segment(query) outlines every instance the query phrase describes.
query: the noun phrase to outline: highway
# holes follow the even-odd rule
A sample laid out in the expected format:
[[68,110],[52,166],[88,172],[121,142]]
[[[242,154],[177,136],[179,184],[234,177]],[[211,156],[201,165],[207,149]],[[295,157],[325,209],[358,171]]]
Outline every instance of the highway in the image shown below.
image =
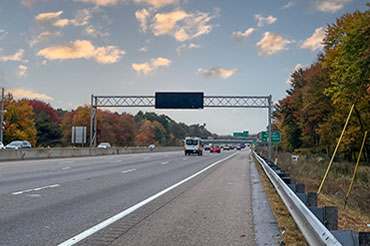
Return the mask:
[[[183,152],[166,152],[48,160],[5,162],[0,162],[0,245],[58,245],[123,211],[214,164],[212,167],[178,186],[122,219],[100,231],[80,241],[80,245],[222,245],[231,241],[233,245],[254,245],[253,218],[250,199],[250,183],[246,152],[226,151],[220,154],[206,153],[202,156],[184,156]],[[158,226],[158,218],[163,223],[168,226]],[[235,184],[235,189],[230,189]],[[197,243],[190,241],[195,239]]]

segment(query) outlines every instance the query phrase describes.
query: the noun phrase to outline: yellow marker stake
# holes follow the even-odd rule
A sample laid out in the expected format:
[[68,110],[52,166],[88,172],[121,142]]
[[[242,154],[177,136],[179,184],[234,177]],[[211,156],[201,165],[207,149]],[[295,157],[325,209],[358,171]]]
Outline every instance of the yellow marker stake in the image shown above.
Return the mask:
[[367,130],[364,135],[363,141],[362,144],[359,155],[357,161],[354,171],[353,175],[348,191],[346,195],[345,201],[345,205],[344,206],[346,205],[348,197],[349,197],[352,187],[352,186],[354,182],[357,171],[361,157],[363,149],[366,139],[367,135]]
[[353,104],[351,108],[348,116],[344,127],[342,131],[341,135],[339,139],[334,152],[331,159],[328,167],[321,183],[317,193],[320,194],[321,190],[327,176],[330,169],[335,156],[341,141],[343,136],[348,123],[354,107],[355,105]]

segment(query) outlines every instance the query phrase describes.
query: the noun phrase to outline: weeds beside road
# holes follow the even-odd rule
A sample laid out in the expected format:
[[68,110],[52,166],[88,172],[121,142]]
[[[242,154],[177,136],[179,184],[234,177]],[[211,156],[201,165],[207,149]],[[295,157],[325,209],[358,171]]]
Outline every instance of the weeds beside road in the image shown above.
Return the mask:
[[[363,231],[370,232],[370,215],[370,164],[362,163],[359,168],[346,208],[344,210],[344,201],[352,176],[355,163],[341,162],[334,162],[323,187],[318,200],[319,206],[338,206],[338,222],[339,230],[348,230],[353,229],[356,231]],[[297,180],[297,183],[304,183],[306,187],[306,192],[317,192],[319,186],[326,170],[329,162],[328,158],[312,155],[299,155],[298,161],[292,161],[291,154],[280,151],[277,155],[273,155],[273,162],[277,158],[277,164],[280,168],[289,173],[291,177]]]

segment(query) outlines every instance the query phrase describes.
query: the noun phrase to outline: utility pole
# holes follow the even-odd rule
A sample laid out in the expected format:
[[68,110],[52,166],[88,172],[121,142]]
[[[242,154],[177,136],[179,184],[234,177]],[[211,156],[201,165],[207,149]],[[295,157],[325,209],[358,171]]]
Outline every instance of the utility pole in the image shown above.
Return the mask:
[[3,142],[3,128],[4,112],[4,88],[2,88],[2,92],[1,107],[1,113],[0,128],[0,142],[4,143]]

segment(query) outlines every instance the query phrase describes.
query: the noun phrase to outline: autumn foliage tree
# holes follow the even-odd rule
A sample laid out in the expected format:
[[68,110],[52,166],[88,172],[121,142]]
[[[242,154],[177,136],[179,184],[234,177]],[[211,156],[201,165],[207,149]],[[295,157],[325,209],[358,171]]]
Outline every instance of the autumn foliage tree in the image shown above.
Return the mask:
[[4,101],[4,105],[6,110],[4,114],[5,127],[4,132],[4,143],[8,143],[15,140],[26,140],[30,142],[33,147],[36,143],[36,130],[34,121],[32,119],[33,114],[32,107],[27,100],[22,100],[16,101],[11,94],[7,94]]
[[[324,53],[319,55],[317,61],[309,67],[294,72],[291,77],[291,89],[287,91],[287,96],[279,102],[275,113],[276,123],[282,132],[282,142],[285,148],[293,151],[298,148],[307,148],[313,151],[324,151],[328,154],[333,152],[352,104],[356,105],[339,150],[347,160],[352,160],[359,151],[363,136],[365,131],[370,131],[370,92],[369,88],[370,80],[370,10],[364,12],[356,11],[352,15],[348,13],[337,19],[336,23],[328,26],[324,43]],[[365,145],[365,156],[370,160],[369,139]]]
[[[63,135],[62,139],[64,143],[68,145],[71,143],[72,133],[72,126],[85,126],[87,129],[87,139],[89,138],[90,128],[91,108],[87,105],[83,106],[79,106],[76,110],[74,110],[71,112],[66,113],[61,121],[62,135]],[[97,115],[97,125],[100,132],[102,120],[102,113],[99,109]]]
[[62,143],[61,139],[62,137],[62,131],[59,122],[60,121],[54,109],[48,104],[39,100],[33,99],[35,100],[28,100],[29,104],[33,107],[33,114],[32,118],[34,121],[37,132],[36,145],[44,147],[51,146],[49,147],[60,146]]

